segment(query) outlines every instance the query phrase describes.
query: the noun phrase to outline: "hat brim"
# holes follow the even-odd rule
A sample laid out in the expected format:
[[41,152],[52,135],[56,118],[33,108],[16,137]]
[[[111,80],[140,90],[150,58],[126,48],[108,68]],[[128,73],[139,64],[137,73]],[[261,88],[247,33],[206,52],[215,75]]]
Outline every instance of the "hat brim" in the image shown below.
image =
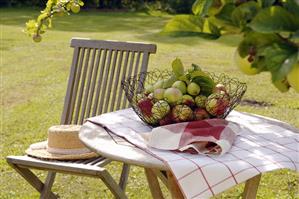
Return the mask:
[[58,154],[50,153],[46,150],[47,144],[47,142],[46,142],[35,143],[40,145],[42,147],[32,149],[32,148],[29,147],[25,152],[27,155],[37,158],[51,160],[70,160],[83,159],[87,159],[92,158],[98,156],[95,152],[91,152],[79,154]]

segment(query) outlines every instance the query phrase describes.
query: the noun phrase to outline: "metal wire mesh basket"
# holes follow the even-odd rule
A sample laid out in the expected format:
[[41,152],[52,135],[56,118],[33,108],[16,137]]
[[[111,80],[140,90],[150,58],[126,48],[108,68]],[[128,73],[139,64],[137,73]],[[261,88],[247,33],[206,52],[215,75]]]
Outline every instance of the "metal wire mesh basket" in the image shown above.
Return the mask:
[[[182,102],[174,104],[167,103],[163,100],[154,99],[153,93],[145,93],[145,88],[147,85],[151,85],[161,80],[169,78],[172,74],[172,72],[167,70],[162,71],[158,70],[153,70],[155,71],[141,73],[137,75],[129,77],[126,79],[122,80],[122,87],[131,106],[142,121],[149,125],[154,127],[173,123],[212,118],[225,118],[240,102],[247,88],[246,84],[241,82],[235,78],[231,78],[224,74],[216,75],[212,73],[207,73],[216,84],[222,84],[225,88],[225,95],[215,94],[206,97],[203,104],[203,107],[199,107],[197,102],[191,103]],[[217,103],[221,102],[216,111],[208,105],[212,103],[207,103],[208,98],[213,98]]]

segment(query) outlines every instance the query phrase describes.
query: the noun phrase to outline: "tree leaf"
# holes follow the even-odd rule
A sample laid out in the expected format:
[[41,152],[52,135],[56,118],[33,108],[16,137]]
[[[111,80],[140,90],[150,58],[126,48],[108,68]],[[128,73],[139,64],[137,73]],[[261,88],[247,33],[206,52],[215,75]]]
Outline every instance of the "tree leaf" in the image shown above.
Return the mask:
[[176,77],[178,78],[183,75],[184,75],[184,67],[180,59],[179,58],[175,58],[177,59],[173,60],[172,65],[172,70]]
[[289,0],[281,2],[283,3],[283,7],[287,10],[293,14],[297,17],[299,17],[299,1],[297,0]]
[[259,7],[258,3],[257,3],[253,1],[249,1],[249,2],[244,3],[239,6],[235,9],[233,11],[231,15],[232,22],[237,26],[238,26],[242,29],[244,29],[246,27],[247,23],[251,21],[255,16],[258,12],[260,8]]
[[253,47],[254,48],[259,49],[260,47],[262,50],[264,46],[268,46],[272,44],[273,43],[278,43],[282,42],[280,38],[276,34],[272,33],[266,33],[268,34],[262,33],[261,33],[250,31],[252,32],[246,32],[243,39],[240,43],[238,47],[238,50],[241,57],[245,57],[248,55],[249,49]]
[[190,15],[177,15],[169,21],[164,27],[162,32],[164,33],[171,32],[198,32],[202,31],[204,22],[205,21],[198,16]]
[[272,81],[275,82],[284,79],[290,70],[293,64],[293,63],[297,61],[297,56],[298,50],[296,47],[288,45],[289,44],[279,44],[275,43],[273,44],[268,46],[263,49],[262,51],[258,52],[258,56],[263,56],[264,58],[264,63],[269,71],[271,72],[272,76]]
[[258,0],[258,2],[260,5],[260,6],[264,8],[272,6],[275,1],[276,0]]
[[[220,37],[220,29],[216,26],[214,24],[210,24],[207,20],[203,19],[198,16],[190,15],[177,15],[170,21],[166,24],[162,32],[160,33],[167,35],[180,37],[181,36],[195,36],[202,37],[208,39],[216,39]],[[205,22],[206,24],[204,29],[204,21],[207,21]]]
[[234,3],[227,3],[229,4],[225,4],[222,8],[219,13],[214,16],[218,19],[219,19],[223,20],[227,22],[232,23],[231,15],[233,11],[236,7]]
[[195,15],[206,16],[210,7],[213,5],[213,1],[215,0],[197,0],[193,3],[192,7],[192,11],[194,14]]
[[216,25],[209,21],[208,23],[210,31],[213,35],[217,36],[221,36],[221,34],[220,30]]
[[299,18],[296,17],[285,9],[281,7],[277,6],[273,6],[266,9],[262,10],[257,14],[249,25],[254,31],[266,33],[275,32],[285,31],[286,32],[291,32],[295,31],[299,29]]

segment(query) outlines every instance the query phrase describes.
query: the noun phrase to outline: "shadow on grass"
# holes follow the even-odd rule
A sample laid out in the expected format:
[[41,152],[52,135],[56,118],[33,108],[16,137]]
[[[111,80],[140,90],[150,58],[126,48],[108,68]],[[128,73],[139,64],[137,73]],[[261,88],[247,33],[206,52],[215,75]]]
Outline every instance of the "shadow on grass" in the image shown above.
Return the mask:
[[[197,37],[175,37],[159,34],[164,26],[171,17],[170,15],[152,16],[145,13],[133,12],[102,12],[94,10],[88,11],[81,11],[80,14],[72,14],[71,16],[59,17],[53,17],[53,29],[54,31],[95,33],[97,32],[118,34],[134,34],[136,38],[142,41],[148,41],[158,43],[168,43],[166,44],[176,43],[191,46],[201,43],[204,39]],[[18,9],[0,9],[0,15],[1,19],[0,24],[4,25],[25,27],[25,24],[28,20],[36,18],[40,10],[36,9],[20,8]],[[214,41],[230,46],[236,46],[239,40],[235,38],[239,36],[226,36]]]

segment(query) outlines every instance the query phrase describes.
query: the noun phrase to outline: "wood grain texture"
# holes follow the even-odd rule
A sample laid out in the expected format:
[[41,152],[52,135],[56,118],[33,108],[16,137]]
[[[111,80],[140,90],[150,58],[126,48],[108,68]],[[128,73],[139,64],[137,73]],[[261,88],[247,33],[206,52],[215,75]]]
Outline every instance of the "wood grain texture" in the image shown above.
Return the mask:
[[184,199],[184,197],[179,187],[175,178],[171,172],[169,171],[167,171],[168,186],[169,188],[170,194],[171,192],[172,199]]
[[255,199],[256,197],[257,192],[261,177],[261,174],[258,175],[246,181],[244,191],[242,197],[244,199]]
[[145,172],[147,180],[150,190],[151,193],[153,198],[156,199],[164,199],[163,193],[162,193],[158,179],[154,171],[150,168],[145,168]]

